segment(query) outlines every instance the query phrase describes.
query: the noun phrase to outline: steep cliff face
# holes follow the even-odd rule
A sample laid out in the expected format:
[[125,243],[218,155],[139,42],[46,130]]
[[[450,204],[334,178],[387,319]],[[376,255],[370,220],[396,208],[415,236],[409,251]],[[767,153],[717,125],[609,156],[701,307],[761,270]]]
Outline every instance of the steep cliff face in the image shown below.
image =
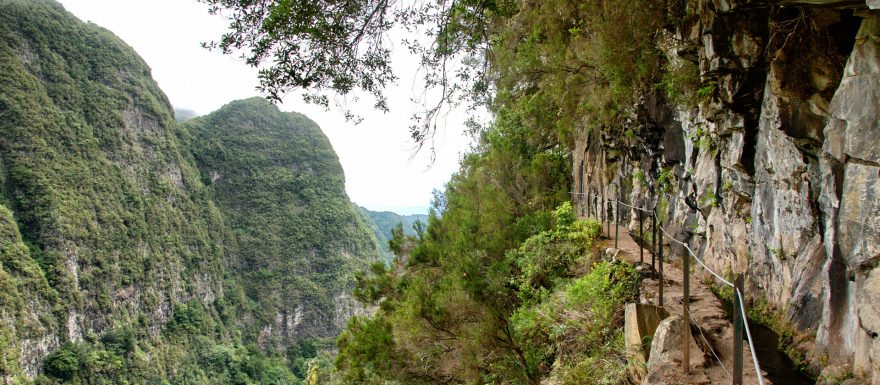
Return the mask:
[[222,293],[224,238],[210,229],[223,228],[222,218],[205,194],[196,169],[184,159],[178,142],[179,128],[175,124],[168,101],[150,77],[147,65],[126,45],[106,30],[80,22],[54,3],[46,1],[3,1],[0,5],[0,155],[2,159],[4,199],[16,220],[4,222],[9,234],[20,232],[26,247],[18,249],[37,263],[51,286],[50,295],[58,297],[51,307],[34,305],[26,317],[43,318],[45,333],[19,341],[26,373],[35,374],[40,358],[61,341],[79,341],[86,332],[101,332],[115,325],[143,322],[154,334],[170,316],[173,303],[195,299],[210,301]]
[[185,126],[192,135],[191,148],[203,177],[235,236],[237,247],[230,259],[230,274],[238,278],[247,296],[261,305],[251,323],[261,331],[254,337],[262,347],[272,346],[282,349],[303,336],[333,337],[344,327],[350,315],[357,310],[356,302],[346,294],[353,286],[353,272],[366,268],[368,262],[378,257],[376,243],[345,194],[343,171],[329,141],[317,125],[302,114],[284,113],[265,99],[254,98],[233,102],[206,116],[189,121]]
[[57,292],[50,287],[43,272],[22,240],[21,235],[10,211],[4,206],[0,206],[0,265],[0,347],[0,371],[7,377],[21,373],[33,374],[34,369],[39,367],[41,358],[58,345],[58,326],[53,310],[53,304],[57,302]]
[[[748,290],[755,301],[767,301],[807,336],[799,344],[817,368],[829,364],[850,365],[854,374],[880,382],[880,306],[880,269],[880,232],[878,195],[880,188],[880,21],[876,3],[855,1],[788,1],[777,4],[731,1],[702,1],[690,8],[694,18],[659,38],[672,72],[692,65],[700,75],[700,85],[689,100],[658,91],[643,95],[624,128],[635,132],[635,138],[603,137],[595,132],[579,137],[574,154],[574,190],[583,193],[574,197],[581,212],[610,216],[612,211],[598,203],[604,197],[656,208],[669,233],[686,242],[717,272],[746,273]],[[636,212],[624,212],[624,219],[635,229]],[[680,258],[682,249],[667,241],[674,258]]]
[[[301,367],[265,357],[264,351],[285,351],[292,343],[309,338],[334,336],[357,309],[348,293],[352,272],[377,254],[375,246],[344,193],[342,169],[327,140],[316,125],[300,114],[283,114],[265,101],[251,100],[233,103],[216,113],[184,125],[175,121],[170,103],[150,75],[150,69],[135,52],[107,30],[79,21],[51,0],[1,0],[0,5],[0,377],[10,384],[46,372],[49,384],[60,381],[135,383],[170,380],[175,383],[228,383],[249,376],[254,381],[280,381]],[[265,368],[257,374],[244,370],[242,362]],[[245,348],[256,341],[262,349]]]

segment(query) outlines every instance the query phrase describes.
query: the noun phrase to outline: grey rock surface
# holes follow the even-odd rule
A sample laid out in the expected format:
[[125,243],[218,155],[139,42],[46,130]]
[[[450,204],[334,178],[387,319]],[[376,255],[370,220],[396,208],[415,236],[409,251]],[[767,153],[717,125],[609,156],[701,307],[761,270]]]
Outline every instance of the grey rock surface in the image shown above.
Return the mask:
[[[631,189],[625,199],[647,207],[656,207],[666,230],[684,242],[718,274],[745,273],[748,296],[767,303],[800,333],[794,347],[805,353],[816,374],[824,367],[843,366],[861,382],[880,383],[880,235],[880,18],[878,1],[786,1],[788,5],[809,10],[808,20],[817,32],[836,37],[834,41],[810,38],[808,34],[788,36],[801,43],[780,48],[771,39],[780,33],[772,15],[747,6],[747,1],[713,0],[700,9],[699,34],[693,36],[700,62],[701,76],[717,82],[717,93],[696,108],[672,105],[672,120],[654,97],[644,106],[634,106],[634,114],[644,107],[647,124],[663,131],[639,132],[647,146],[636,150],[630,166],[615,165],[620,159],[605,159],[605,152],[620,150],[596,136],[579,138],[573,164],[583,161],[585,167],[574,171],[574,180],[588,180],[597,195],[614,190],[616,181],[632,178],[625,170],[643,170],[648,186]],[[656,195],[659,174],[673,169],[675,177],[669,191]],[[684,249],[670,242],[669,259],[678,261]],[[656,360],[675,346],[660,345]],[[585,213],[597,211],[582,202],[578,205]],[[623,219],[632,223],[633,210]],[[671,48],[670,55],[677,56],[680,50]],[[685,30],[675,36],[690,36]]]

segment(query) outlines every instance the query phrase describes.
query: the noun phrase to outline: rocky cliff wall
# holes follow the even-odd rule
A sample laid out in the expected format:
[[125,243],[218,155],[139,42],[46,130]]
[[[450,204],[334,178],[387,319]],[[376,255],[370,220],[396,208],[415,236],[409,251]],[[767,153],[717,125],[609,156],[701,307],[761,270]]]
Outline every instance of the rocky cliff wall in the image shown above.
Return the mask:
[[[227,368],[207,368],[199,359],[214,347],[220,350],[255,343],[273,354],[286,354],[288,347],[306,338],[335,337],[351,314],[363,311],[349,294],[353,284],[352,273],[379,253],[344,192],[344,176],[332,147],[318,126],[300,114],[284,114],[265,100],[237,101],[239,116],[211,116],[185,126],[175,121],[168,99],[150,76],[150,69],[134,50],[108,31],[77,19],[52,0],[0,0],[0,379],[8,384],[29,381],[44,370],[44,359],[56,350],[53,379],[87,383],[142,383],[170,379],[190,383],[232,383],[221,378]],[[105,343],[128,335],[124,349],[110,352]],[[229,157],[210,164],[203,150]],[[274,343],[262,343],[266,333]]]
[[50,283],[40,295],[54,299],[49,306],[28,300],[27,291],[21,293],[28,304],[15,324],[45,324],[44,334],[12,339],[28,377],[38,373],[42,358],[64,341],[73,341],[123,325],[138,323],[155,335],[171,316],[173,304],[195,299],[210,301],[222,295],[224,234],[206,230],[224,227],[219,214],[206,197],[195,167],[186,161],[178,140],[180,132],[172,116],[170,103],[149,75],[150,69],[127,45],[106,30],[79,21],[53,1],[0,1],[0,156],[3,166],[3,200],[11,213],[8,225],[13,245],[21,245],[30,265],[39,267],[35,275]]
[[[573,155],[574,199],[583,214],[612,216],[612,210],[597,203],[604,197],[656,208],[667,231],[684,241],[716,271],[730,273],[746,272],[748,291],[756,303],[768,303],[805,336],[797,346],[806,353],[814,369],[837,365],[877,384],[880,380],[880,239],[880,37],[880,5],[870,1],[811,1],[761,2],[716,0],[699,2],[694,20],[672,31],[662,31],[661,43],[670,66],[696,65],[701,85],[689,104],[660,91],[645,93],[622,128],[635,132],[632,138],[607,136],[595,131],[580,135]],[[636,212],[623,212],[623,220],[636,229]],[[675,260],[683,251],[667,241]]]

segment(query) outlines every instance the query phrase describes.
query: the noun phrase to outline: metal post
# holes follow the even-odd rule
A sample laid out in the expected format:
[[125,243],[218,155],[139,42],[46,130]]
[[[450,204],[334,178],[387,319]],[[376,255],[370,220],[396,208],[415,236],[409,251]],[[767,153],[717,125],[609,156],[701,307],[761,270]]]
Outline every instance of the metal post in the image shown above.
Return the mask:
[[593,194],[590,193],[590,190],[587,190],[587,205],[586,203],[587,209],[587,217],[592,219],[593,215],[593,208],[591,207],[593,204]]
[[604,207],[605,212],[606,232],[606,238],[610,239],[610,229],[611,219],[609,216],[610,212],[609,214],[608,205],[609,203],[606,199],[603,204],[603,209]]
[[615,209],[615,249],[616,249],[620,248],[618,247],[619,241],[618,242],[619,235],[619,229],[620,213],[620,209],[619,207],[620,203],[619,199],[616,200]]
[[745,315],[741,313],[741,308],[740,303],[740,299],[737,293],[737,289],[743,294],[743,274],[739,273],[734,281],[735,285],[733,300],[733,322],[734,326],[733,369],[733,385],[743,385],[743,368],[743,318]]
[[657,235],[658,233],[657,228],[657,224],[656,209],[652,214],[652,242],[651,265],[651,274],[652,278],[656,278],[655,262],[657,253]]
[[[683,310],[684,327],[683,325],[683,358],[682,365],[683,371],[687,376],[690,372],[690,350],[689,352],[690,330],[689,303],[690,279],[690,254],[686,252],[683,256]],[[661,282],[662,280],[662,273],[661,275]]]
[[587,217],[592,218],[593,216],[593,194],[589,192],[591,191],[587,189]]
[[588,217],[592,217],[592,203],[593,205],[592,193],[588,192],[587,199],[587,215]]
[[639,224],[639,246],[640,264],[644,264],[644,258],[643,254],[644,250],[643,245],[644,241],[643,228],[643,214],[641,209],[637,209]]
[[[664,287],[663,254],[664,250],[663,243],[663,237],[661,234],[658,240],[658,253],[659,275],[659,292],[658,294],[659,298],[658,303],[660,307],[664,307]],[[658,231],[658,236],[662,231],[662,227],[659,227],[660,231]]]
[[593,217],[597,219],[601,218],[599,214],[598,207],[598,198],[599,196],[597,192],[593,197],[593,203],[591,207],[593,211]]
[[591,193],[589,212],[589,216],[595,218],[598,216],[596,215],[595,214],[595,196]]

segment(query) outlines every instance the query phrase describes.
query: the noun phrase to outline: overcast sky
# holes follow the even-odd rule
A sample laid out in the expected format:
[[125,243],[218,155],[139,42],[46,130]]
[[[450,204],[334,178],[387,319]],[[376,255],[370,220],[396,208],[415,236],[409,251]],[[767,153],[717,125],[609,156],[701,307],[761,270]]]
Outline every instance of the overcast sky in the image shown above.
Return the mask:
[[[352,108],[366,118],[358,125],[346,121],[338,108],[327,111],[320,107],[303,103],[296,91],[279,106],[282,110],[302,112],[319,124],[331,142],[345,171],[347,193],[354,202],[371,210],[388,210],[400,213],[427,212],[433,189],[441,189],[452,173],[457,170],[460,154],[466,150],[469,142],[462,129],[465,116],[463,111],[455,111],[448,116],[435,140],[436,160],[429,169],[429,153],[424,151],[411,160],[414,145],[409,138],[410,117],[420,109],[409,100],[421,94],[419,86],[415,84],[417,63],[402,47],[394,53],[394,66],[400,79],[398,86],[388,90],[391,112],[384,114],[371,110],[372,100],[368,98]],[[66,9],[81,19],[93,22],[113,32],[136,50],[151,67],[153,76],[176,108],[190,109],[201,115],[212,112],[230,101],[258,95],[256,71],[238,59],[202,49],[199,43],[218,39],[228,25],[221,17],[208,15],[206,6],[193,0],[60,0]]]

